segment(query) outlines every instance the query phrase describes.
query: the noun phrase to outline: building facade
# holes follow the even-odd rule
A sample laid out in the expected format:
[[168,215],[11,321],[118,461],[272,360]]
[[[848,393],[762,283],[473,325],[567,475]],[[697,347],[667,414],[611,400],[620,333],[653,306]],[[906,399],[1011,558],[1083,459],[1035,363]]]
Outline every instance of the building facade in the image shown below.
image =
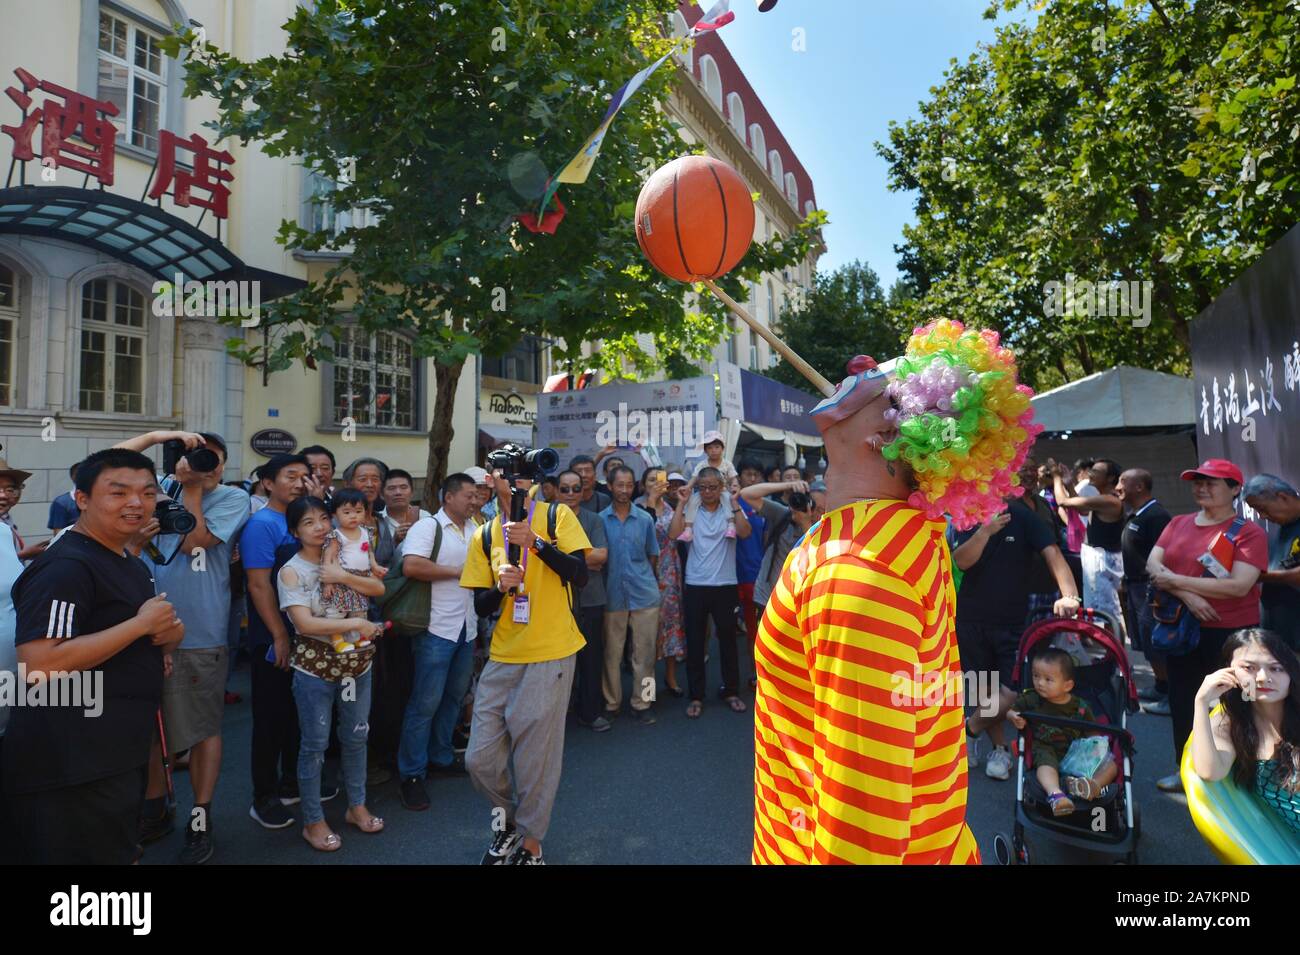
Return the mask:
[[[66,469],[85,455],[147,430],[218,431],[230,444],[226,479],[244,477],[266,457],[254,450],[253,436],[270,428],[288,433],[298,447],[320,443],[334,448],[341,467],[355,457],[372,456],[424,476],[433,406],[433,362],[414,358],[409,342],[399,334],[354,335],[336,346],[335,360],[313,371],[298,367],[270,375],[242,364],[226,352],[229,338],[261,344],[263,329],[218,323],[211,288],[193,304],[158,284],[216,283],[219,302],[269,301],[324,273],[347,250],[309,254],[284,248],[274,240],[283,218],[338,232],[359,213],[312,200],[330,188],[295,160],[265,156],[256,143],[218,142],[203,123],[216,118],[216,102],[182,97],[185,57],[165,57],[158,44],[180,24],[202,32],[207,41],[246,61],[283,52],[282,25],[297,8],[294,0],[47,0],[6,18],[0,48],[0,165],[8,176],[0,193],[0,443],[9,466],[33,472],[12,516],[28,540],[43,538],[49,501],[70,487]],[[457,391],[451,464],[466,465],[474,458],[478,367],[469,360]]]
[[[702,144],[708,154],[731,165],[758,196],[754,240],[763,241],[788,234],[817,207],[812,179],[724,43],[724,31],[704,33],[678,62],[679,81],[665,108],[682,125],[684,138],[691,144]],[[746,310],[761,323],[771,328],[784,308],[810,287],[820,248],[816,248],[796,267],[763,276],[750,284]],[[775,366],[780,357],[739,319],[731,318],[732,333],[719,344],[714,357],[757,373]],[[684,36],[704,12],[694,0],[681,0],[672,25],[673,35]]]

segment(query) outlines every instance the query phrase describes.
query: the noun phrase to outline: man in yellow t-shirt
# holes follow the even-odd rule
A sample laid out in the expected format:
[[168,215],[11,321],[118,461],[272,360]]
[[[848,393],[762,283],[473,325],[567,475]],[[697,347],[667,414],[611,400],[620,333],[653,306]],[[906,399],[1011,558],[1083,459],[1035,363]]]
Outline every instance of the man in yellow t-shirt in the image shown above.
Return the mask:
[[[585,645],[572,610],[572,589],[587,583],[585,551],[592,546],[570,508],[530,499],[528,519],[503,523],[499,515],[473,535],[460,585],[475,590],[475,610],[481,616],[501,612],[492,634],[489,658],[475,692],[472,723],[465,764],[474,786],[493,803],[493,838],[482,865],[543,864],[541,842],[546,833],[560,777],[566,713],[578,650]],[[510,515],[511,490],[499,473],[495,476],[500,515]],[[518,567],[508,561],[507,544],[519,545],[521,553]],[[523,478],[515,484],[525,491],[532,483]]]

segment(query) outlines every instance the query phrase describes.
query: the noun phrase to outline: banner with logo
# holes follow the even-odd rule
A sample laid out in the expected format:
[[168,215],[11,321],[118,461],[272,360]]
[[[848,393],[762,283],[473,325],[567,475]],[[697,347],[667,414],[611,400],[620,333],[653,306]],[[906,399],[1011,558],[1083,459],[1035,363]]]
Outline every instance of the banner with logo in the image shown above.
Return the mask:
[[699,443],[704,433],[718,427],[714,379],[710,376],[675,381],[611,384],[598,387],[537,395],[537,443],[557,449],[564,467],[575,454],[593,455],[611,443],[625,452],[620,456],[639,476],[656,451],[665,465],[682,467],[688,459],[700,456]]

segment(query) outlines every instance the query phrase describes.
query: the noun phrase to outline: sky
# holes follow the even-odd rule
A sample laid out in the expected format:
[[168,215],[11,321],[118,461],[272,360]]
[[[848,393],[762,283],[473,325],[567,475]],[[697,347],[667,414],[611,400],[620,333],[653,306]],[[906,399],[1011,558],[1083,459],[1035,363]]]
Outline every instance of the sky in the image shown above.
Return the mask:
[[[886,291],[898,276],[895,245],[902,242],[902,227],[913,220],[914,194],[888,190],[887,166],[873,146],[888,139],[888,123],[916,117],[932,86],[939,84],[951,59],[965,60],[980,44],[995,40],[995,27],[1023,14],[1003,14],[994,22],[982,18],[990,0],[779,0],[775,9],[760,15],[753,0],[731,0],[737,18],[719,33],[813,180],[818,206],[828,212],[831,222],[824,232],[827,250],[817,265],[824,272],[858,259],[873,267]],[[802,27],[806,52],[793,50],[795,29]]]

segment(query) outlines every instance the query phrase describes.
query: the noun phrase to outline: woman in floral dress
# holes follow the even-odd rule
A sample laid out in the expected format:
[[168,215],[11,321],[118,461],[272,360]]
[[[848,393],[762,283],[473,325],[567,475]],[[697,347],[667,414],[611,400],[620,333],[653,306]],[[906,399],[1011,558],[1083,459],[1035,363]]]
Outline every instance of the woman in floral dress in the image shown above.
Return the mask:
[[662,468],[650,468],[644,476],[646,492],[644,506],[654,514],[657,539],[659,547],[658,574],[661,597],[657,643],[657,658],[665,660],[665,682],[670,692],[676,697],[681,697],[683,692],[676,683],[676,668],[679,661],[684,660],[686,647],[682,609],[682,572],[676,545],[668,535],[668,528],[674,511],[665,496],[668,487],[667,472]]

